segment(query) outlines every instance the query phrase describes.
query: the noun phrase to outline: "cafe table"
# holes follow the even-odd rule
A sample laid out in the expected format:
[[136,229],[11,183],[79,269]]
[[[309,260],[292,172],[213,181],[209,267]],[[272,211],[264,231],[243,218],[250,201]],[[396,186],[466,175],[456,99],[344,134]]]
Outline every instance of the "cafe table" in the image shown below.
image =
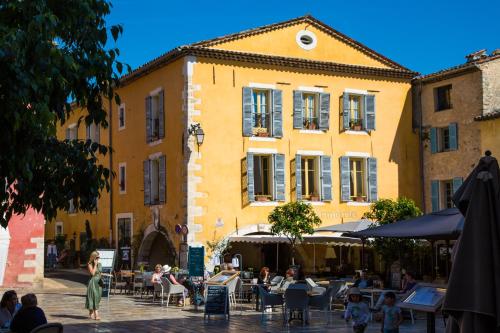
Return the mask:
[[382,294],[386,292],[392,292],[396,293],[397,291],[389,289],[371,288],[363,288],[359,290],[362,294],[362,296],[368,298],[370,301],[370,308],[373,308],[375,305],[375,297]]

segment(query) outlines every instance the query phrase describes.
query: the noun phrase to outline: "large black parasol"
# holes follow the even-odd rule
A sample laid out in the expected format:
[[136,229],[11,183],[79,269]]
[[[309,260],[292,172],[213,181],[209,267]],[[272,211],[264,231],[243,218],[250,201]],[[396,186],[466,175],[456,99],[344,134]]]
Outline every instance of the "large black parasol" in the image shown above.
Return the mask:
[[460,238],[454,258],[454,262],[443,307],[443,311],[450,314],[447,329],[448,333],[500,333],[500,173],[497,160],[488,151],[485,157],[481,158],[477,166],[454,195],[453,201],[458,208],[465,217],[464,228]]

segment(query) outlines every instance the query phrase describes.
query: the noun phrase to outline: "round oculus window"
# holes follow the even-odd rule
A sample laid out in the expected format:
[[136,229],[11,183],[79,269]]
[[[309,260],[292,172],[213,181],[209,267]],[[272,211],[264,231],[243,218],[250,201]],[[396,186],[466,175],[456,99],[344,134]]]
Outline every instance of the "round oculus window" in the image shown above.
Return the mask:
[[306,50],[310,50],[316,47],[317,43],[317,39],[315,34],[313,32],[306,30],[302,30],[297,33],[296,37],[296,41],[298,45],[302,48]]

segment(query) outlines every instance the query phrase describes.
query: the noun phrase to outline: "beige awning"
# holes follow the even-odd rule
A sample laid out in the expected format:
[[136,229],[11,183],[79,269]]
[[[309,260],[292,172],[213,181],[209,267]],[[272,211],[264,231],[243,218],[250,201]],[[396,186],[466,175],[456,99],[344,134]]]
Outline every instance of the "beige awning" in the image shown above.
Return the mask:
[[[346,237],[341,236],[342,233],[332,233],[329,235],[325,235],[325,233],[315,233],[312,235],[305,235],[303,243],[308,244],[324,244],[342,246],[361,246],[361,240],[356,238],[352,238]],[[235,236],[229,237],[229,242],[240,242],[244,243],[265,244],[287,243],[289,242],[288,238],[284,236],[266,235],[248,235],[244,236]]]

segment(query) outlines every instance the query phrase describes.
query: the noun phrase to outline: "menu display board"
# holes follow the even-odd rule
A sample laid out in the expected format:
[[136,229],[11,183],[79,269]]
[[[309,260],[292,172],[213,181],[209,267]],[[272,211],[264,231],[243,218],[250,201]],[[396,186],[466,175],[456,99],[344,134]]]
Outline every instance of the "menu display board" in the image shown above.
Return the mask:
[[195,276],[200,277],[204,276],[204,247],[191,247],[190,245],[188,255],[188,264],[189,274],[191,277]]
[[223,315],[229,319],[229,299],[228,290],[227,286],[221,285],[208,285],[205,304],[204,319],[210,318],[210,315]]
[[111,282],[112,278],[111,273],[114,267],[115,253],[115,249],[97,249],[100,258],[99,260],[101,264],[102,268],[102,273],[101,278],[103,281],[102,296],[109,298],[111,287]]
[[221,271],[221,272],[211,278],[207,281],[207,284],[212,285],[225,285],[238,276],[241,273],[238,271]]
[[446,289],[440,286],[425,284],[418,284],[413,288],[408,297],[401,302],[400,306],[404,308],[408,308],[428,312],[436,312],[443,302],[446,293]]

